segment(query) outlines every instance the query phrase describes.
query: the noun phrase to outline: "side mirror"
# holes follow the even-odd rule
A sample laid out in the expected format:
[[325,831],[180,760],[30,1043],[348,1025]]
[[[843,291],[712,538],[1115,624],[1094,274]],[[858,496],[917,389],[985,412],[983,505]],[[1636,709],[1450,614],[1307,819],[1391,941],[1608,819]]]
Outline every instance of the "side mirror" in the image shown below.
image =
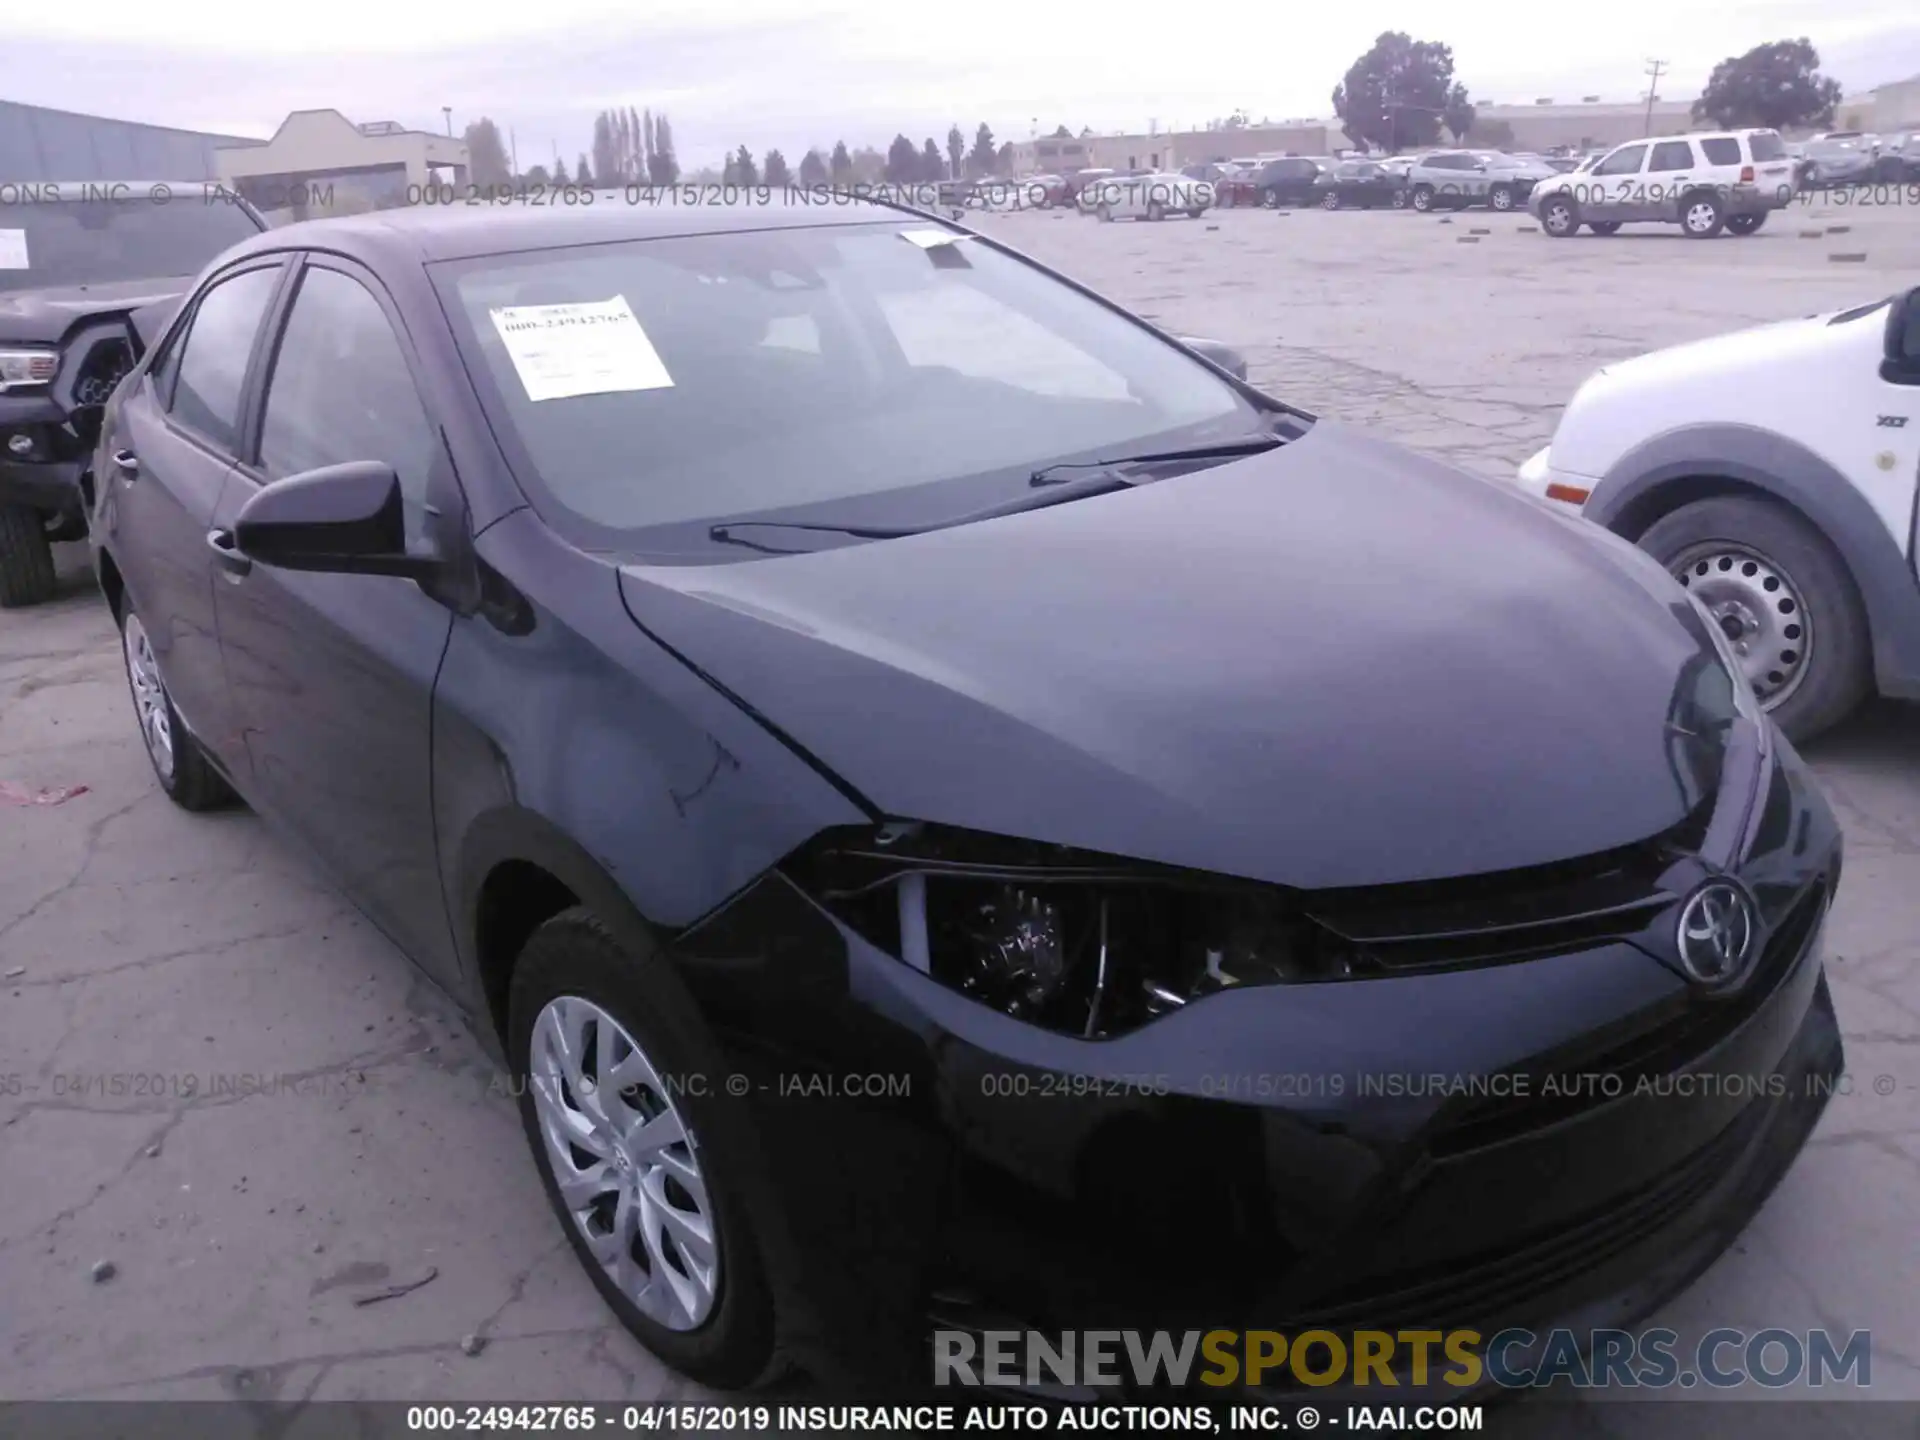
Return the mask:
[[1247,364],[1245,358],[1236,350],[1218,341],[1194,337],[1178,337],[1179,343],[1210,361],[1243,382],[1247,380]]
[[1913,385],[1920,384],[1920,287],[1894,298],[1890,306],[1885,333],[1882,378],[1892,383]]
[[234,549],[249,559],[284,570],[389,575],[425,579],[439,568],[436,560],[408,553],[402,491],[394,469],[381,461],[356,461],[309,470],[268,484],[244,504],[234,522]]

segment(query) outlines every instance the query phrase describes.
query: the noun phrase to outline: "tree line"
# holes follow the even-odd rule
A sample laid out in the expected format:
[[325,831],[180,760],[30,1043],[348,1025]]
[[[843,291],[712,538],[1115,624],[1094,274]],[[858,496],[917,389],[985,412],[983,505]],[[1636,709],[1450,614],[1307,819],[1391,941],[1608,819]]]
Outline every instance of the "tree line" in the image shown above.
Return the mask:
[[[1350,66],[1330,98],[1345,133],[1360,146],[1391,153],[1434,146],[1444,130],[1458,145],[1471,139],[1489,147],[1514,144],[1513,130],[1505,121],[1482,119],[1465,85],[1455,80],[1452,47],[1388,30]],[[694,176],[733,185],[813,186],[887,182],[904,184],[1010,176],[1014,169],[1012,143],[996,143],[992,128],[982,121],[969,144],[959,124],[950,126],[944,149],[930,136],[920,146],[899,132],[884,151],[837,142],[829,149],[811,147],[794,166],[777,147],[757,157],[745,143],[729,153],[717,176],[705,169]],[[673,184],[682,177],[668,115],[629,107],[603,110],[594,118],[591,145],[570,171],[562,157],[517,173],[496,123],[484,116],[465,127],[473,184]],[[1820,75],[1818,50],[1805,37],[1762,45],[1719,63],[1692,109],[1692,120],[1725,128],[1830,126],[1842,93],[1839,81]],[[1207,126],[1224,132],[1251,127],[1247,110],[1241,109]],[[1051,135],[1069,139],[1072,133],[1062,124]]]

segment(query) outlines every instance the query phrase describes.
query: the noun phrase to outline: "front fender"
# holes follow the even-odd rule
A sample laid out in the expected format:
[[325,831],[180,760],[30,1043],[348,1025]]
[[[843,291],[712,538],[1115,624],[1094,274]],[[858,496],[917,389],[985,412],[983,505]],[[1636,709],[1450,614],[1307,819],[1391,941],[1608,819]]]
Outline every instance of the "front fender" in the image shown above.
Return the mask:
[[1846,562],[1868,615],[1877,688],[1885,696],[1920,699],[1920,585],[1901,546],[1868,502],[1838,469],[1809,449],[1781,435],[1757,427],[1713,423],[1677,428],[1645,441],[1622,456],[1596,484],[1582,511],[1586,518],[1632,540],[1672,507],[1673,483],[1704,478],[1730,479],[1793,507],[1822,532]]

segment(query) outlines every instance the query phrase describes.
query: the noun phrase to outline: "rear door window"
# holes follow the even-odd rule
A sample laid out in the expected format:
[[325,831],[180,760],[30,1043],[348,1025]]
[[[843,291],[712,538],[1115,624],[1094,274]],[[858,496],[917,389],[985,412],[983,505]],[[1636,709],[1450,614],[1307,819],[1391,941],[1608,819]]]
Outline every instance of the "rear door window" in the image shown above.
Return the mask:
[[226,451],[236,450],[245,377],[258,333],[280,278],[280,265],[247,271],[216,283],[203,293],[181,346],[176,348],[177,369],[171,376],[172,384],[169,408],[174,420]]

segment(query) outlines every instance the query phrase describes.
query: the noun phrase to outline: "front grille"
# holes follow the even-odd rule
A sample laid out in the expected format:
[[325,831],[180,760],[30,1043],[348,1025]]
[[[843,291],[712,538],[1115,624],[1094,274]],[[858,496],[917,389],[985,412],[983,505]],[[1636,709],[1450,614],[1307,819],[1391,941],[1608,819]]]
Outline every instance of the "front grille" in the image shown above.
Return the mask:
[[1453,1114],[1433,1136],[1429,1149],[1436,1159],[1481,1148],[1550,1126],[1629,1093],[1642,1081],[1677,1073],[1714,1049],[1760,1008],[1807,948],[1825,910],[1830,887],[1821,880],[1808,887],[1774,929],[1747,984],[1733,996],[1718,997],[1683,996],[1634,1018],[1626,1035],[1609,1036],[1577,1055],[1560,1057],[1553,1065],[1527,1070],[1524,1093],[1481,1097]]
[[1404,1271],[1392,1276],[1391,1287],[1332,1297],[1311,1307],[1309,1316],[1287,1327],[1403,1329],[1429,1326],[1458,1327],[1507,1318],[1531,1297],[1549,1293],[1648,1238],[1692,1207],[1732,1168],[1768,1112],[1766,1105],[1750,1104],[1719,1135],[1635,1193],[1609,1198],[1604,1204],[1548,1231],[1519,1237],[1519,1243],[1479,1253],[1424,1270]]
[[1699,849],[1711,812],[1704,806],[1673,829],[1644,842],[1569,861],[1481,875],[1316,894],[1311,901],[1312,917],[1389,972],[1485,966],[1590,948],[1635,936],[1680,897],[1665,882],[1674,861]]

